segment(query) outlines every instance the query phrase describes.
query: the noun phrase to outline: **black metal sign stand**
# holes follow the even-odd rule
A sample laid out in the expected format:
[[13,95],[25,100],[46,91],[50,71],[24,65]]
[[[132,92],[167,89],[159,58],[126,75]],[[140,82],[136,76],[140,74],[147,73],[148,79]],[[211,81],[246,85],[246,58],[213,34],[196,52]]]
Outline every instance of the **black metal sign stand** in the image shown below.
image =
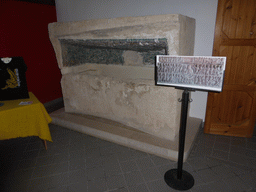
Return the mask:
[[184,148],[187,119],[188,106],[189,100],[189,89],[185,88],[182,95],[181,119],[180,123],[179,142],[178,164],[178,169],[172,169],[166,172],[164,176],[165,181],[168,185],[174,189],[179,190],[188,190],[194,186],[194,180],[193,176],[189,173],[183,170],[182,171],[183,164]]
[[184,150],[186,127],[187,121],[187,117],[189,98],[189,91],[201,90],[221,92],[223,87],[223,83],[226,63],[226,57],[198,56],[185,56],[163,55],[156,55],[156,85],[169,86],[184,90],[183,91],[182,98],[181,117],[180,121],[179,142],[178,164],[178,168],[167,171],[164,176],[165,182],[171,187],[177,190],[187,190],[193,187],[194,183],[194,179],[192,175],[182,169],[183,163]]

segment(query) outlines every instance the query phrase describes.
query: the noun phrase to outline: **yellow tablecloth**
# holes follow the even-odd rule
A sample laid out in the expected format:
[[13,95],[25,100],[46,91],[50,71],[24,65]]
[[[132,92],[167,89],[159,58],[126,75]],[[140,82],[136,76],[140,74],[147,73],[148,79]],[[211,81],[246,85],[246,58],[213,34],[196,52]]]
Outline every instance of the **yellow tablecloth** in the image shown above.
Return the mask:
[[[48,125],[52,120],[45,108],[43,104],[36,98],[34,94],[30,92],[29,94],[30,98],[28,99],[24,99],[5,101],[0,101],[0,103],[4,103],[4,105],[0,107],[0,140],[2,140],[20,137],[35,136],[39,136],[43,140],[53,141],[52,140]],[[32,100],[32,104],[26,105],[18,105],[22,102],[27,102]]]

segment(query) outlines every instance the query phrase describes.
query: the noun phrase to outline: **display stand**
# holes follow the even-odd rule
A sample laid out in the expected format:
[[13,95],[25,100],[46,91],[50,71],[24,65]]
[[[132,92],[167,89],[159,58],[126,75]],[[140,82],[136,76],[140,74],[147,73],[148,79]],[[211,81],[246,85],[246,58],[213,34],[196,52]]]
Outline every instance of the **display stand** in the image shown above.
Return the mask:
[[184,155],[185,137],[186,131],[187,117],[189,98],[189,89],[184,89],[181,102],[182,102],[181,111],[180,131],[179,134],[179,143],[178,164],[178,168],[176,169],[172,169],[166,172],[164,176],[165,181],[168,185],[174,189],[179,190],[187,190],[193,187],[194,185],[194,179],[192,175],[186,171],[183,170],[183,159]]
[[192,175],[186,171],[183,170],[183,162],[185,141],[187,118],[189,99],[189,91],[201,90],[208,91],[220,92],[222,91],[224,76],[226,61],[226,57],[217,57],[195,56],[178,56],[162,55],[158,55],[156,59],[156,85],[169,86],[174,87],[178,89],[182,89],[183,91],[181,102],[182,102],[181,110],[181,114],[179,136],[178,168],[167,171],[164,176],[165,181],[168,185],[174,189],[179,190],[188,190],[194,186],[194,179]]

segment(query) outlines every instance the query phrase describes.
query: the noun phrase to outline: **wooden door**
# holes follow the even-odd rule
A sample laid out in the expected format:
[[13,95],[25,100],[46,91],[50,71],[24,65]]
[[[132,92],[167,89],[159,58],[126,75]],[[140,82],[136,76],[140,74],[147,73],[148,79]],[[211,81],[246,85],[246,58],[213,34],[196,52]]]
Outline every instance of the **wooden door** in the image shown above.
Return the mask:
[[213,56],[226,56],[227,58],[226,68],[224,81],[223,92],[219,93],[209,93],[208,96],[206,118],[204,132],[207,133],[233,136],[248,137],[252,137],[256,116],[256,0],[219,0],[218,5],[213,52]]

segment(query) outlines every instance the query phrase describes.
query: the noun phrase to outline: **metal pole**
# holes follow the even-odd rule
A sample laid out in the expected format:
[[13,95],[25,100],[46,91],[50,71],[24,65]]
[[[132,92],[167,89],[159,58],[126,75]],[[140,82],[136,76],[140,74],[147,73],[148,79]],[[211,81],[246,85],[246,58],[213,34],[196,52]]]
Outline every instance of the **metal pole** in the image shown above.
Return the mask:
[[182,99],[178,101],[182,101],[181,112],[180,128],[179,135],[179,143],[178,164],[178,168],[176,169],[172,169],[166,172],[164,176],[165,182],[171,187],[177,190],[187,190],[193,187],[194,183],[194,179],[192,175],[186,171],[182,170],[183,164],[184,151],[185,139],[186,130],[187,118],[188,109],[189,97],[189,90],[185,88],[182,95]]
[[179,147],[178,164],[178,169],[177,178],[180,180],[182,177],[182,170],[183,164],[184,150],[185,138],[186,130],[187,118],[188,108],[189,96],[189,92],[186,88],[183,92],[182,96],[182,100],[181,117],[180,125],[179,140]]

